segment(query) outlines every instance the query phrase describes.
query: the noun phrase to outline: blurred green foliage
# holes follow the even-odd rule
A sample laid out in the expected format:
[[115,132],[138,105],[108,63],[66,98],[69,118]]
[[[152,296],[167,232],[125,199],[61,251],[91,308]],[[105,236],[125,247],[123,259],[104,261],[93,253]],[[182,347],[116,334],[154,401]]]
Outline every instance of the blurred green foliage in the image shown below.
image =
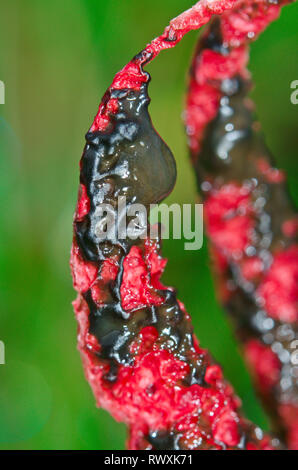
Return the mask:
[[[71,304],[74,297],[69,269],[69,254],[72,235],[72,214],[76,203],[79,158],[84,144],[84,135],[91,123],[101,97],[116,72],[150,40],[161,32],[170,19],[192,4],[189,0],[140,1],[132,0],[117,0],[102,2],[98,0],[25,0],[1,1],[0,34],[0,78],[6,85],[6,104],[0,106],[1,234],[0,255],[0,339],[6,343],[6,365],[0,365],[0,449],[124,449],[125,426],[114,422],[105,411],[96,409],[90,389],[84,378],[76,343],[76,327]],[[269,146],[276,156],[278,164],[288,172],[291,191],[297,202],[297,108],[290,101],[290,82],[298,77],[297,37],[298,4],[292,4],[284,9],[280,19],[269,27],[251,49],[251,70],[258,86],[253,93]],[[266,428],[267,422],[252,389],[250,381],[223,313],[216,301],[205,242],[203,249],[197,252],[184,252],[182,241],[164,241],[164,253],[170,260],[163,280],[179,288],[179,296],[193,316],[196,332],[203,346],[207,346],[221,363],[243,401],[245,411],[250,418]],[[198,33],[192,32],[174,49],[163,53],[148,68],[153,77],[150,90],[152,100],[151,113],[155,126],[174,152],[178,167],[178,181],[169,201],[182,203],[195,202],[196,194],[194,180],[188,160],[185,137],[181,120],[186,73]]]

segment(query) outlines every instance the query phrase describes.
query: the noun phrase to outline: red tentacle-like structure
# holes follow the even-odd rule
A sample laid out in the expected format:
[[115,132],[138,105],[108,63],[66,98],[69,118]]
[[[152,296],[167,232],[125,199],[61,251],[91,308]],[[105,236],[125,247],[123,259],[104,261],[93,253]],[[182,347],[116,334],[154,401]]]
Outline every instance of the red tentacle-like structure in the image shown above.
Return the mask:
[[284,173],[272,167],[272,158],[259,132],[260,126],[253,116],[253,103],[246,97],[250,87],[249,73],[246,68],[248,57],[248,39],[254,38],[279,14],[279,6],[261,2],[249,1],[241,4],[236,11],[214,19],[200,40],[192,64],[186,111],[186,124],[191,155],[204,203],[206,228],[216,272],[220,299],[231,315],[244,348],[244,353],[266,407],[272,416],[275,430],[286,436],[289,449],[298,449],[298,368],[297,364],[298,278],[298,246],[297,242],[298,218],[286,188]]
[[[220,367],[211,360],[207,351],[201,349],[193,333],[190,317],[176,297],[174,289],[163,286],[160,280],[166,261],[161,257],[159,238],[122,238],[112,228],[103,239],[101,227],[104,221],[101,209],[103,203],[117,225],[122,224],[127,228],[131,220],[126,218],[119,200],[126,197],[126,209],[139,202],[146,207],[159,202],[171,191],[175,183],[176,173],[175,161],[169,149],[153,128],[148,112],[149,99],[147,92],[149,77],[142,67],[164,49],[174,46],[187,32],[208,22],[212,15],[221,15],[225,10],[238,9],[241,4],[232,0],[202,1],[173,20],[161,36],[154,40],[123,69],[117,74],[102,100],[98,112],[88,133],[81,163],[79,199],[74,219],[74,235],[71,259],[74,287],[79,292],[74,307],[79,326],[78,343],[82,357],[86,376],[92,388],[98,405],[108,410],[115,419],[126,423],[130,431],[129,449],[273,449],[279,447],[279,439],[272,439],[244,418],[239,410],[240,404],[231,387],[224,379]],[[280,6],[259,2],[271,16],[277,14]]]

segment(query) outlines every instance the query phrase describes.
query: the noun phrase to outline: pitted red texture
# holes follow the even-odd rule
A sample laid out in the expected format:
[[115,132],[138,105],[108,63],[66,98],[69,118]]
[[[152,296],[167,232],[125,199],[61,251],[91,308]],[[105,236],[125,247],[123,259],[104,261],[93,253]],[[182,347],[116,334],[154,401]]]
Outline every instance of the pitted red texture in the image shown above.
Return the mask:
[[216,81],[225,79],[239,73],[242,73],[248,60],[248,55],[245,47],[239,47],[238,49],[234,49],[231,53],[225,56],[219,53],[207,49],[202,52],[199,62],[195,66],[195,75],[190,82],[187,100],[186,115],[185,119],[190,149],[195,153],[199,152],[201,139],[206,126],[217,114],[221,93],[216,84]]
[[146,239],[145,244],[145,252],[144,256],[150,273],[150,280],[151,286],[156,289],[161,290],[170,287],[165,287],[161,282],[160,278],[164,271],[165,267],[167,263],[167,259],[164,258],[159,254],[155,240]]
[[100,269],[97,274],[97,277],[94,281],[90,287],[91,295],[93,300],[98,307],[102,307],[109,300],[110,294],[108,289],[109,283],[115,281],[117,277],[119,270],[119,261],[117,256],[113,256],[106,259],[101,263]]
[[90,202],[85,185],[81,184],[80,183],[79,191],[77,207],[75,217],[77,221],[78,221],[82,220],[85,215],[87,215],[90,209]]
[[[91,352],[94,348],[86,327],[86,306],[82,301],[75,304],[76,312],[80,327],[80,336],[85,332],[86,343],[82,342],[80,348],[85,366],[85,372],[96,396],[98,405],[108,409],[115,419],[123,421],[133,427],[134,422],[146,432],[150,429],[159,430],[165,430],[173,427],[183,435],[189,430],[189,419],[193,423],[192,428],[201,438],[206,440],[217,448],[221,448],[223,444],[233,447],[239,443],[239,425],[243,422],[237,410],[239,402],[234,396],[232,388],[226,385],[222,378],[222,374],[218,366],[210,366],[205,370],[210,387],[206,389],[198,385],[184,386],[182,380],[190,370],[188,364],[175,358],[169,351],[160,349],[157,343],[158,337],[157,332],[151,327],[144,328],[140,334],[142,336],[139,350],[135,345],[132,349],[137,351],[134,360],[134,366],[120,366],[117,382],[109,386],[102,377],[108,371],[104,364],[95,360]],[[207,426],[200,430],[199,419],[204,419]],[[132,442],[129,448],[136,448]]]
[[258,296],[261,304],[266,310],[269,315],[283,322],[293,322],[298,321],[298,245],[295,245],[275,255],[271,266],[265,275],[257,291]]
[[190,148],[194,153],[198,152],[200,148],[199,143],[203,135],[203,132],[207,123],[217,116],[218,106],[221,94],[217,89],[207,83],[200,85],[195,81],[191,81],[189,88],[189,91],[187,107],[186,120],[188,139],[188,144]]
[[243,255],[245,249],[249,244],[255,223],[253,217],[253,208],[251,202],[251,197],[250,190],[244,186],[237,185],[236,183],[232,183],[224,185],[218,190],[212,190],[205,203],[205,216],[207,223],[207,231],[213,243],[223,252],[225,256],[238,259]]
[[99,106],[98,112],[94,119],[93,123],[90,130],[93,131],[102,131],[106,130],[109,124],[110,124],[111,116],[116,114],[118,107],[118,103],[117,99],[110,97],[110,93],[108,90],[102,99],[102,100]]
[[[296,248],[285,250],[284,254],[274,255],[274,261],[269,271],[265,270],[264,262],[257,256],[249,257],[243,254],[248,245],[254,228],[254,215],[248,200],[238,215],[232,203],[230,208],[225,195],[223,193],[222,201],[212,197],[217,190],[208,192],[205,212],[207,231],[213,243],[212,256],[215,261],[215,269],[219,273],[218,286],[221,299],[225,304],[233,294],[233,286],[228,280],[227,271],[231,262],[238,267],[243,279],[257,284],[263,281],[259,290],[260,305],[274,318],[283,321],[297,321],[297,263]],[[265,29],[267,25],[278,17],[283,2],[278,5],[267,2],[250,1],[238,3],[236,8],[221,15],[220,26],[224,46],[232,47],[229,53],[221,55],[221,59],[217,60],[217,53],[210,50],[199,50],[193,61],[193,71],[190,82],[186,108],[185,119],[192,159],[195,163],[198,156],[206,127],[216,117],[221,96],[220,90],[221,82],[224,78],[232,78],[238,74],[244,78],[248,77],[245,60],[240,64],[236,74],[231,67],[231,73],[225,74],[225,66],[228,73],[230,64],[229,59],[236,49],[244,49],[249,40],[255,40],[259,33]],[[279,381],[281,365],[278,358],[268,346],[256,341],[247,345],[247,353],[263,388],[267,391]],[[260,157],[255,173],[261,173],[267,183],[282,183],[285,179],[284,173],[274,168],[265,160]],[[288,443],[291,448],[297,448],[297,421],[294,420],[296,427],[296,437],[293,426],[284,419],[285,426],[289,432]],[[297,232],[297,220],[290,220],[283,224],[282,230],[286,237],[294,237]],[[239,202],[235,200],[236,208]],[[291,255],[285,255],[289,250]],[[276,256],[279,260],[275,264]]]
[[148,269],[145,260],[143,259],[141,247],[133,246],[123,262],[123,273],[121,286],[120,290],[122,307],[127,311],[151,305],[161,305],[163,301],[162,297],[158,296],[153,290],[153,286],[151,284],[151,273]]
[[[120,365],[117,381],[112,384],[106,381],[105,376],[109,369],[108,363],[98,357],[100,346],[94,336],[89,333],[89,312],[87,304],[81,294],[91,287],[94,300],[99,304],[105,301],[106,287],[118,272],[118,260],[103,265],[101,261],[95,269],[94,264],[84,261],[74,242],[72,257],[74,284],[79,293],[74,308],[79,325],[78,344],[82,355],[86,376],[92,388],[98,404],[110,411],[115,418],[128,424],[131,431],[129,447],[135,449],[142,448],[144,437],[150,430],[170,430],[182,433],[182,440],[195,448],[197,443],[202,440],[212,448],[233,448],[240,443],[240,428],[245,429],[245,423],[238,410],[240,404],[231,387],[223,380],[220,368],[211,364],[206,369],[207,388],[197,385],[186,386],[183,381],[189,371],[189,363],[180,360],[169,350],[160,348],[158,332],[153,327],[143,328],[135,342],[131,347],[134,354],[134,362],[132,366]],[[147,47],[116,75],[112,84],[103,98],[97,114],[91,127],[92,131],[107,129],[110,124],[111,115],[117,112],[117,100],[111,97],[112,90],[128,88],[139,89],[142,83],[148,81],[148,76],[142,69],[143,65],[151,60],[162,50],[175,46],[189,30],[198,28],[209,21],[211,16],[240,6],[240,2],[232,0],[201,0],[196,5],[173,20],[161,36],[152,41]],[[163,289],[159,279],[165,264],[155,246],[151,245],[151,249],[145,248],[141,260],[140,253],[132,249],[125,261],[129,267],[130,262],[136,263],[136,274],[133,279],[128,271],[124,285],[125,289],[123,299],[127,308],[136,308],[144,306],[144,298],[148,305],[155,302],[157,298],[151,298],[151,288]],[[199,91],[209,90],[212,103],[207,114],[208,119],[215,116],[220,93],[206,83]],[[77,212],[78,219],[88,213],[89,207],[86,191],[82,187]],[[247,441],[246,448],[270,448],[269,438],[265,437],[257,442]],[[195,354],[199,362],[203,354],[208,362],[207,355],[199,347],[195,338]],[[230,61],[234,68],[237,64],[237,53],[236,59]],[[204,97],[197,95],[196,99],[204,101]],[[201,127],[204,119],[202,106]],[[218,64],[220,73],[224,66]],[[99,279],[94,278],[99,271]],[[140,279],[145,280],[144,286]]]
[[197,84],[204,84],[210,80],[214,81],[217,80],[223,80],[244,72],[243,71],[248,61],[248,52],[246,47],[243,46],[233,49],[228,55],[223,55],[210,49],[206,49],[202,51],[198,65],[195,71],[195,76]]
[[85,293],[91,286],[95,280],[97,276],[98,270],[94,263],[85,261],[82,257],[79,248],[74,238],[72,246],[70,263],[71,267],[74,287],[78,292]]
[[[131,437],[129,445],[133,450],[139,448],[138,440],[150,430],[175,430],[181,434],[182,441],[188,442],[191,435],[204,442],[212,448],[233,448],[238,445],[241,437],[240,429],[245,423],[238,410],[241,403],[235,395],[231,386],[224,381],[221,369],[218,365],[210,364],[206,369],[205,378],[209,388],[197,385],[187,386],[183,384],[183,380],[189,372],[189,364],[175,357],[171,352],[160,348],[158,331],[153,327],[144,327],[131,346],[131,352],[134,357],[133,366],[120,366],[116,383],[110,384],[103,378],[110,368],[104,361],[100,361],[96,355],[100,350],[100,346],[89,332],[88,315],[88,306],[80,295],[74,303],[74,307],[79,325],[79,349],[82,355],[86,376],[93,390],[98,405],[105,408],[118,420],[123,421],[131,427],[131,436],[137,434],[138,438]],[[143,267],[150,279],[150,270],[156,273],[163,269],[164,263],[154,244],[150,244],[151,255],[143,254]],[[203,356],[209,361],[207,353],[199,347],[196,339],[195,347],[198,361]],[[258,448],[264,448],[263,440],[258,443]],[[139,263],[140,252],[136,252]],[[152,269],[152,258],[156,266]],[[113,268],[111,276],[115,274]]]
[[[102,100],[97,114],[91,127],[91,131],[101,130],[105,130],[110,121],[110,113],[115,113],[115,106],[118,104],[113,101],[112,105],[109,103],[111,100],[110,94],[113,89],[139,89],[142,84],[148,81],[148,76],[143,70],[143,66],[152,60],[163,50],[174,47],[189,31],[198,29],[207,23],[213,15],[220,15],[226,11],[229,15],[231,9],[238,10],[242,2],[238,0],[199,0],[195,5],[172,20],[161,35],[153,40],[120,71],[116,74],[112,83]],[[265,19],[262,24],[259,21],[257,29],[259,33],[265,26]],[[268,2],[264,0],[258,0],[255,2],[248,2],[250,3],[267,5]]]
[[266,346],[258,340],[249,340],[245,345],[244,352],[246,359],[252,370],[259,386],[261,390],[265,393],[269,392],[273,386],[277,384],[279,380],[281,367],[281,363],[276,355],[272,350],[270,346]]
[[[274,5],[265,0],[249,0],[244,3],[240,0],[199,0],[195,5],[172,20],[161,35],[153,40],[120,71],[116,74],[112,83],[102,100],[97,114],[91,127],[92,131],[106,129],[110,121],[110,114],[115,112],[117,105],[117,101],[110,97],[110,92],[114,89],[139,89],[142,84],[148,81],[148,76],[143,70],[143,66],[152,60],[163,50],[174,47],[183,37],[189,31],[198,29],[209,21],[213,15],[222,15],[224,28],[224,38],[227,45],[239,46],[251,39],[256,39],[257,35],[265,29],[268,24],[278,17],[281,6],[287,1],[280,1],[278,5]],[[242,59],[246,56],[243,49],[244,54]],[[232,53],[237,55],[237,51]]]
[[221,27],[224,45],[233,47],[230,53],[224,56],[221,54],[207,49],[202,52],[199,63],[193,63],[195,73],[190,82],[186,105],[185,120],[189,142],[189,147],[193,154],[197,154],[200,149],[200,143],[206,126],[217,114],[221,94],[219,90],[220,80],[239,74],[246,77],[249,75],[246,69],[248,54],[246,43],[257,38],[260,33],[279,15],[281,6],[287,2],[281,2],[277,6],[261,0],[251,0],[245,2],[237,1],[225,12],[221,16]]
[[105,283],[107,283],[112,280],[114,281],[116,279],[119,269],[119,265],[118,258],[115,256],[106,259],[102,262],[100,270],[100,276],[101,280]]
[[251,39],[255,39],[257,35],[261,32],[273,21],[278,18],[282,2],[279,3],[279,5],[268,2],[256,1],[253,0],[244,2],[242,1],[238,3],[238,8],[233,11],[223,14],[222,21],[223,41],[233,47],[237,47]]

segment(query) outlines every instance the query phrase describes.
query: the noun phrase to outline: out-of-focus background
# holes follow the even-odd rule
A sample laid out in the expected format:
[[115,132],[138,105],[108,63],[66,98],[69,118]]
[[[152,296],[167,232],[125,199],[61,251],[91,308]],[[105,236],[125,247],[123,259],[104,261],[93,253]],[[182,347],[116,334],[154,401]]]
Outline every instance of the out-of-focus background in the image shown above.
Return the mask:
[[[0,190],[1,200],[0,259],[0,340],[5,343],[6,363],[0,366],[0,449],[124,449],[126,434],[124,425],[115,422],[105,411],[96,409],[90,389],[84,378],[79,355],[76,349],[76,327],[71,302],[75,298],[69,270],[69,256],[72,234],[72,216],[76,201],[79,171],[78,164],[84,143],[84,135],[91,123],[101,97],[117,71],[150,40],[161,32],[170,19],[192,5],[191,0],[106,0],[25,0],[0,0],[0,80],[5,83],[5,104],[0,104]],[[270,26],[251,48],[251,70],[257,86],[252,93],[270,147],[276,157],[277,165],[287,170],[292,196],[298,201],[297,117],[298,109],[290,100],[290,83],[298,77],[297,23],[298,3],[284,8],[279,20]],[[221,363],[241,398],[247,416],[267,429],[267,420],[256,398],[242,360],[223,312],[217,303],[210,273],[206,244],[198,252],[184,251],[183,241],[164,241],[164,253],[170,260],[163,280],[178,288],[179,296],[193,316],[196,332],[203,346],[208,348]],[[193,31],[175,49],[164,52],[147,68],[153,78],[150,87],[152,119],[156,128],[172,150],[177,160],[179,177],[169,202],[194,203],[196,196],[194,177],[190,168],[181,118],[187,70],[198,33]]]

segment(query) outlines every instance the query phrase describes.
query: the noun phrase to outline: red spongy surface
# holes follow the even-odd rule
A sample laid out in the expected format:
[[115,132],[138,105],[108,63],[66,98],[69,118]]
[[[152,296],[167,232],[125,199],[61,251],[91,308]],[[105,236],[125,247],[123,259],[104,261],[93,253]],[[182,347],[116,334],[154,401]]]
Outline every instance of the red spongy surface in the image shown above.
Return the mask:
[[163,50],[174,47],[183,37],[189,31],[198,29],[209,21],[213,15],[219,15],[226,11],[238,6],[242,2],[235,0],[201,0],[188,10],[184,12],[172,20],[161,35],[153,40],[119,72],[115,76],[112,83],[100,104],[98,112],[91,127],[92,130],[105,129],[109,122],[109,116],[111,112],[115,112],[117,105],[116,99],[109,99],[108,91],[112,89],[122,89],[126,88],[139,89],[142,84],[148,80],[148,74],[143,71],[143,66],[152,60]]
[[228,256],[235,259],[239,259],[250,242],[254,225],[253,211],[253,207],[251,203],[250,190],[246,187],[232,182],[224,185],[218,190],[212,191],[204,206],[206,219],[208,227],[208,233],[215,245]]
[[260,301],[270,316],[278,319],[284,322],[298,322],[298,245],[294,245],[286,250],[280,252],[275,255],[271,266],[263,278],[258,289],[258,294]]
[[[72,247],[71,263],[75,289],[79,292],[73,305],[79,326],[78,345],[83,361],[86,376],[93,390],[98,406],[104,407],[118,420],[126,423],[130,431],[129,448],[134,449],[149,449],[153,447],[147,437],[151,433],[160,431],[179,436],[179,446],[186,449],[233,449],[237,448],[256,449],[273,449],[277,444],[241,416],[239,400],[234,393],[232,387],[224,380],[221,368],[210,359],[208,353],[199,347],[197,340],[193,338],[194,348],[188,351],[188,358],[182,360],[174,354],[170,344],[165,345],[156,328],[144,324],[129,347],[133,360],[131,365],[119,364],[116,381],[110,382],[105,379],[111,365],[100,356],[102,346],[89,330],[89,307],[82,294],[89,290],[96,305],[104,306],[107,301],[109,287],[119,274],[120,265],[123,270],[120,290],[122,307],[127,313],[127,317],[133,318],[137,310],[146,307],[161,306],[163,301],[162,290],[166,288],[159,282],[165,263],[155,242],[147,239],[142,246],[133,246],[123,260],[116,254],[98,262],[86,261],[75,240]],[[247,59],[247,51],[243,45],[244,35],[235,33],[245,12],[242,2],[233,0],[201,0],[196,5],[173,20],[162,35],[153,40],[150,44],[117,74],[103,98],[90,131],[108,131],[112,116],[116,114],[118,109],[117,99],[111,97],[111,91],[126,88],[139,90],[142,84],[148,81],[148,76],[143,70],[143,66],[163,50],[175,46],[189,30],[197,29],[208,22],[211,17],[229,11],[225,18],[225,37],[230,44],[237,35],[237,48],[225,59],[215,54],[205,54],[197,81],[193,85],[195,92],[189,107],[188,126],[192,128],[193,147],[206,123],[215,116],[220,95],[208,82],[213,73],[220,79],[244,69]],[[236,185],[231,185],[227,193],[215,194],[210,202],[210,217],[213,234],[225,234],[226,251],[233,256],[243,249],[249,239],[251,227],[253,223],[249,195]],[[255,35],[261,31],[278,13],[279,7],[260,0],[257,18],[253,23]],[[90,209],[90,202],[85,187],[81,184],[75,219],[76,223],[82,221]],[[227,207],[235,214],[233,236],[232,238],[218,207],[218,198],[223,198]],[[189,385],[185,380],[190,371],[190,362],[200,364],[203,372],[203,383]],[[183,318],[190,323],[190,318],[183,306],[179,303]],[[191,105],[196,106],[200,109],[192,114]],[[230,11],[233,7],[235,14],[229,19]]]
[[[273,226],[276,233],[272,234],[274,242],[265,256],[265,250],[257,250],[258,228],[262,215],[257,208],[256,200],[258,196],[254,191],[254,185],[261,181],[265,184],[278,186],[284,202],[284,212],[292,213],[292,207],[284,188],[285,176],[284,172],[272,167],[270,161],[259,152],[256,159],[254,173],[250,171],[251,184],[237,178],[237,166],[236,162],[233,175],[231,168],[227,176],[215,171],[205,172],[205,184],[209,188],[204,195],[204,208],[207,234],[212,244],[211,252],[218,278],[218,287],[219,295],[223,303],[228,304],[232,302],[244,285],[251,287],[248,295],[273,326],[272,319],[277,322],[276,327],[277,333],[288,326],[292,336],[297,331],[298,309],[298,290],[297,263],[298,249],[295,240],[297,233],[297,217],[288,217],[273,213]],[[205,143],[210,123],[218,116],[221,100],[224,95],[221,86],[225,79],[233,79],[239,77],[246,83],[250,77],[246,67],[248,60],[248,42],[254,39],[274,20],[279,16],[281,6],[287,2],[267,2],[250,0],[245,2],[239,2],[233,9],[222,14],[220,20],[220,33],[224,52],[210,49],[203,41],[211,34],[209,29],[204,33],[193,61],[186,106],[185,120],[191,157],[199,175],[206,171],[200,168],[200,154]],[[270,393],[274,398],[269,401],[273,409],[273,414],[278,414],[288,435],[288,447],[297,449],[297,397],[287,402],[288,395],[280,392],[286,380],[295,381],[297,378],[285,377],[275,343],[270,345],[254,336],[244,344],[246,357],[266,402]],[[246,315],[243,304],[238,304],[239,324]],[[292,343],[286,343],[284,354],[289,356],[293,352]],[[251,155],[247,149],[246,160],[241,163],[249,166]],[[289,412],[283,410],[291,410],[293,419],[289,419]],[[277,216],[282,221],[278,227]],[[246,99],[247,110],[251,106]],[[233,318],[236,310],[233,306]],[[246,309],[250,311],[249,302]]]
[[[151,448],[144,438],[151,430],[176,432],[180,437],[180,442],[186,449],[210,448],[215,449],[236,448],[245,434],[247,440],[246,449],[272,449],[273,445],[268,437],[257,438],[253,427],[246,422],[239,413],[240,402],[230,385],[224,380],[221,368],[212,363],[206,351],[201,349],[195,339],[195,350],[192,354],[194,359],[205,364],[205,385],[184,385],[183,380],[189,372],[189,364],[176,358],[170,351],[159,347],[159,335],[156,329],[151,326],[142,328],[130,348],[134,361],[133,366],[120,366],[116,383],[108,384],[104,377],[109,367],[105,362],[97,359],[96,353],[100,351],[100,345],[89,332],[88,306],[80,294],[74,303],[74,307],[79,325],[79,348],[82,355],[86,376],[93,390],[98,405],[108,410],[116,420],[126,422],[130,429],[129,449]],[[150,252],[148,257],[148,248],[142,253],[134,247],[124,261],[124,267],[129,273],[129,278],[123,277],[123,299],[127,307],[132,308],[142,305],[158,304],[161,300],[152,293],[166,262],[160,256],[155,247],[150,246]],[[86,277],[81,265],[79,270],[76,263],[75,271],[84,273],[76,285],[86,285]],[[99,289],[96,294],[98,302],[105,293]],[[126,300],[125,295],[130,289],[131,293]],[[110,279],[116,274],[111,270]],[[89,287],[95,284],[90,280]],[[134,269],[130,271],[131,262]],[[107,276],[104,283],[109,282]]]

